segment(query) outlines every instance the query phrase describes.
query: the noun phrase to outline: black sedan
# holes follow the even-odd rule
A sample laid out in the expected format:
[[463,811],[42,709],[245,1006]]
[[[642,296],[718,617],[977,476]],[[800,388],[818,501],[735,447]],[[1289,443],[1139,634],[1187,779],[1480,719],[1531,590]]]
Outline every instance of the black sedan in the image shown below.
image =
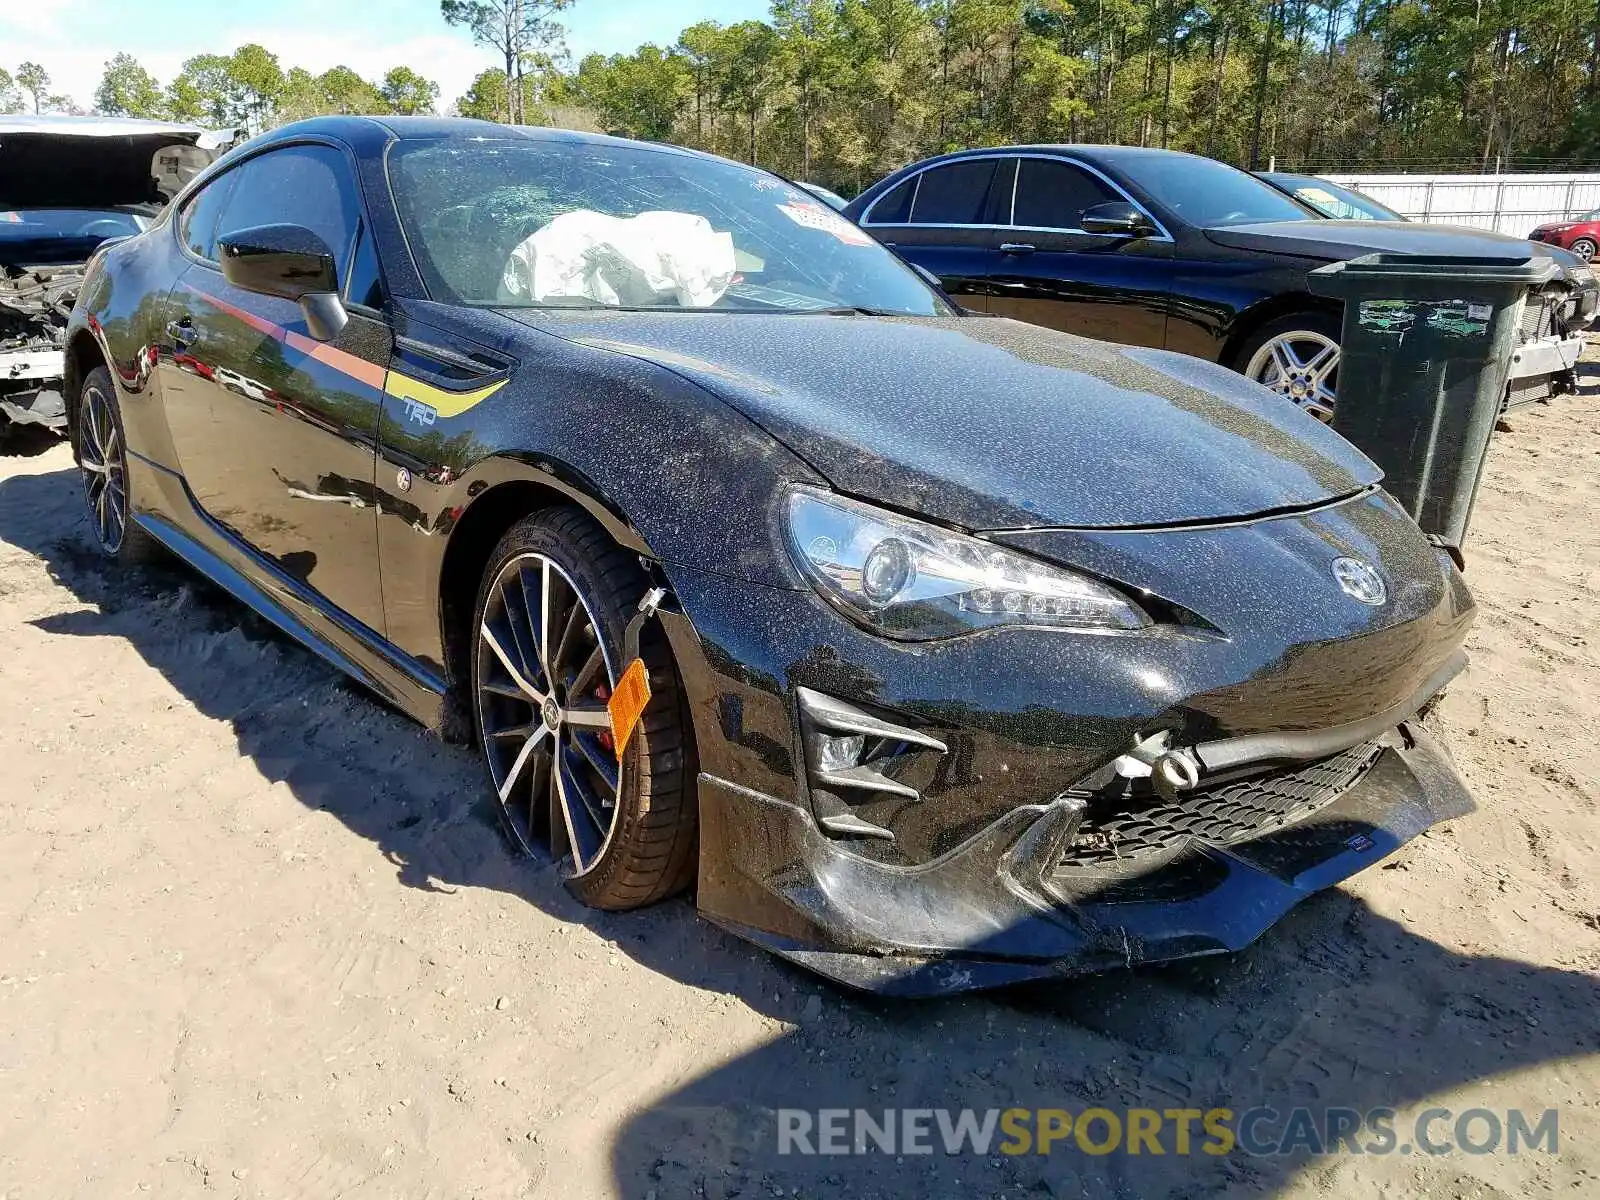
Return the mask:
[[102,552],[122,563],[166,547],[399,709],[441,728],[472,731],[514,846],[555,860],[582,901],[613,910],[643,905],[695,884],[701,913],[772,950],[855,986],[913,994],[1237,949],[1307,895],[1369,865],[1471,801],[1443,753],[1413,719],[1458,669],[1474,606],[1460,576],[1383,491],[1373,465],[1311,417],[1210,363],[962,314],[860,230],[777,177],[664,146],[471,122],[348,117],[291,125],[248,143],[203,174],[152,229],[96,255],[70,326],[67,387],[90,524]]
[[[1134,147],[1070,145],[1009,147],[958,152],[913,164],[874,185],[847,206],[845,213],[907,260],[934,273],[963,306],[1110,341],[1179,351],[1231,366],[1327,419],[1336,400],[1342,310],[1338,302],[1311,294],[1306,274],[1319,266],[1377,252],[1521,261],[1550,251],[1524,240],[1470,229],[1374,220],[1331,221],[1246,172],[1208,158],[1172,151]],[[1562,372],[1581,348],[1575,330],[1594,316],[1596,295],[1591,279],[1578,311],[1572,311],[1573,284],[1567,281],[1528,306],[1527,336],[1546,338],[1554,325],[1563,344],[1527,362],[1556,362]],[[1537,379],[1519,378],[1513,386],[1524,391],[1541,385]]]

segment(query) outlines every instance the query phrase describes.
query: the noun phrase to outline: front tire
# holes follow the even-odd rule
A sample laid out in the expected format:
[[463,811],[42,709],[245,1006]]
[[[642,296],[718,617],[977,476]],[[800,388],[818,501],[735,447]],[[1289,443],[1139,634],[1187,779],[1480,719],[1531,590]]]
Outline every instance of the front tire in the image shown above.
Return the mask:
[[1329,313],[1306,311],[1275,319],[1262,326],[1244,343],[1235,359],[1236,370],[1275,391],[1326,423],[1331,421],[1335,409],[1340,352],[1341,322]]
[[641,907],[681,891],[691,883],[696,860],[695,783],[688,726],[675,667],[660,628],[647,624],[640,645],[653,694],[619,764],[606,702],[628,663],[623,661],[625,630],[648,583],[636,559],[618,548],[584,512],[563,506],[529,516],[511,528],[492,554],[477,597],[473,627],[472,684],[478,741],[507,832],[516,847],[529,855],[546,851],[560,864],[569,888],[586,904],[611,911]]
[[108,370],[104,366],[93,369],[85,379],[77,408],[77,432],[75,450],[83,484],[91,534],[96,545],[106,557],[123,566],[146,562],[156,555],[159,544],[133,521],[133,497],[127,467],[127,441],[116,390]]
[[1587,262],[1596,254],[1596,243],[1592,238],[1582,237],[1574,241],[1570,249],[1572,253]]

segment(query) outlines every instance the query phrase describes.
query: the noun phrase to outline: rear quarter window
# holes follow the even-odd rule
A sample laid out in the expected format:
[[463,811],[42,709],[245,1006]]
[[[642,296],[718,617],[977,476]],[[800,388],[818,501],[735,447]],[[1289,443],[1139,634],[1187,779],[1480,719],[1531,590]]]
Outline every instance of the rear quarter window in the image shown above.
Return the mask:
[[871,207],[867,223],[872,224],[904,224],[909,218],[911,203],[917,180],[914,175],[896,186],[875,202]]

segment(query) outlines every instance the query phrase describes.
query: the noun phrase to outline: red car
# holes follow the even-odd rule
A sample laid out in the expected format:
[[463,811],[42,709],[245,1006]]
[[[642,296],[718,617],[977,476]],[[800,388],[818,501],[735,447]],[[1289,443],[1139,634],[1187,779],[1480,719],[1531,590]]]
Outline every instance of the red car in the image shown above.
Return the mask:
[[1536,228],[1528,236],[1530,240],[1545,243],[1566,249],[1586,261],[1591,260],[1600,244],[1600,209],[1594,209],[1570,220],[1547,223]]

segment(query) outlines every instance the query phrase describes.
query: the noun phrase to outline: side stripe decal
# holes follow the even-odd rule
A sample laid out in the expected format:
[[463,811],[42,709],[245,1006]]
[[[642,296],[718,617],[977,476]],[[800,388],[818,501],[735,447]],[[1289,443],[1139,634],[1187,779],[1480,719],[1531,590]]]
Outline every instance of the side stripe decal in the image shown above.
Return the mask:
[[461,415],[502,388],[508,380],[503,379],[467,392],[449,391],[368,361],[360,357],[287,329],[184,282],[184,289],[266,336],[270,337],[313,359],[396,399],[426,405],[443,418]]

